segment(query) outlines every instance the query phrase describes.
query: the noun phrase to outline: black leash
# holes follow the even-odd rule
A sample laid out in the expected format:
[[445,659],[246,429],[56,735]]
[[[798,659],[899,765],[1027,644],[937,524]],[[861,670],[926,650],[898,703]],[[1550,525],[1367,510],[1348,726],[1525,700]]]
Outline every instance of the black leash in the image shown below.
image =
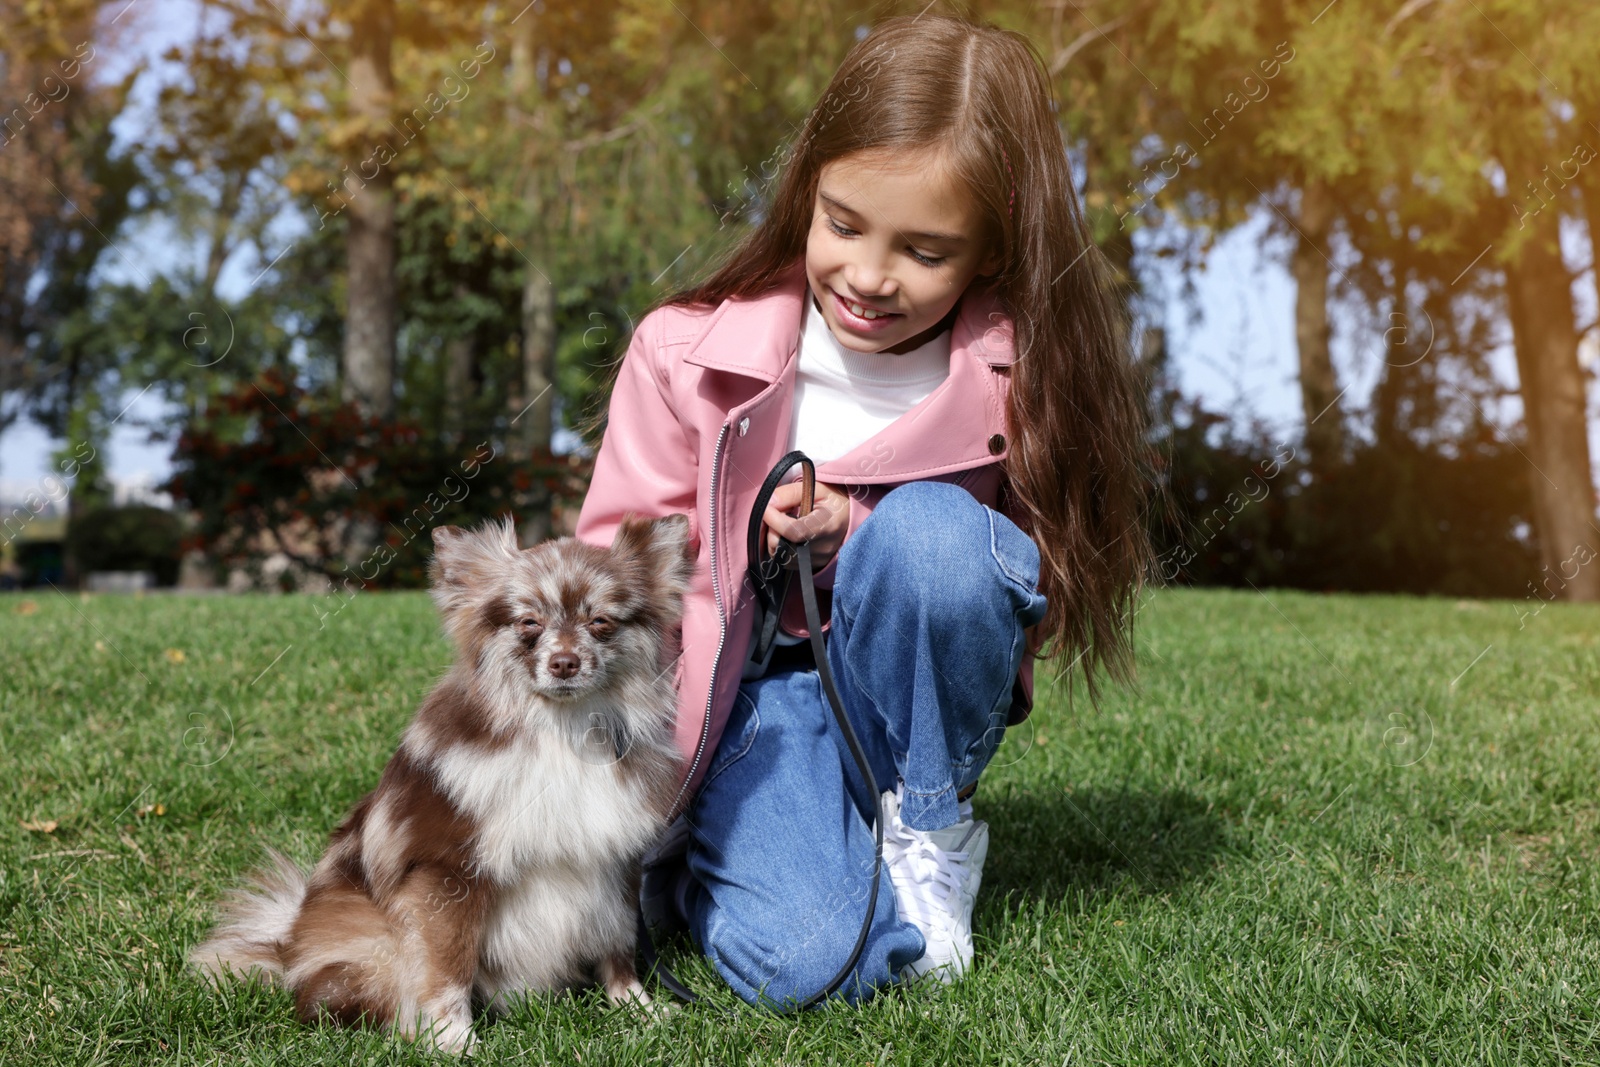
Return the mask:
[[[809,541],[794,543],[780,537],[776,552],[764,556],[763,517],[774,491],[788,470],[801,463],[803,492],[799,515],[809,515],[814,507],[815,470],[813,461],[798,449],[784,456],[767,476],[756,499],[749,523],[749,576],[756,595],[756,649],[752,655],[756,661],[767,664],[776,634],[779,612],[793,572],[787,566],[793,560],[801,577],[801,590],[816,668],[834,715],[876,807],[875,829],[875,864],[865,917],[850,956],[826,987],[799,1004],[799,1009],[809,1008],[835,992],[858,963],[868,937],[881,882],[883,858],[883,812],[878,785],[846,713],[829,667],[812,571]],[[642,910],[638,916],[639,937],[648,972],[653,972],[667,989],[687,1003],[700,1000],[658,960]]]

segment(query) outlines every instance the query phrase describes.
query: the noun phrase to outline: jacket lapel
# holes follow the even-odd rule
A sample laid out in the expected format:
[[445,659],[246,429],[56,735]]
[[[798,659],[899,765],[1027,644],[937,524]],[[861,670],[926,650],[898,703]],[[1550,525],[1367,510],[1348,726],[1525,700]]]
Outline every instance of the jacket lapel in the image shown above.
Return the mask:
[[[1002,461],[1010,445],[1005,436],[1004,389],[1014,354],[1012,327],[997,298],[986,286],[974,285],[964,294],[952,331],[949,375],[934,391],[888,426],[846,454],[818,465],[818,478],[837,484],[894,483]],[[791,406],[801,318],[808,291],[802,264],[781,285],[754,299],[724,301],[684,360],[706,369],[745,375],[770,384],[780,383]]]
[[703,368],[750,376],[770,384],[779,380],[797,350],[806,288],[803,265],[796,265],[783,284],[755,298],[723,301],[698,341],[684,357],[686,362]]

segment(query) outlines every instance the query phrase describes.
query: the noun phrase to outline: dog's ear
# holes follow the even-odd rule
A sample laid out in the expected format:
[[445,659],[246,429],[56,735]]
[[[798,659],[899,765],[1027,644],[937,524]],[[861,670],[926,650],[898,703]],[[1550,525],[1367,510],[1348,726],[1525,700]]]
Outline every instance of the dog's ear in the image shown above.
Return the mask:
[[469,534],[457,525],[436,526],[432,531],[434,553],[428,567],[428,571],[431,596],[440,612],[448,618],[459,607],[465,596],[468,571],[466,546]]
[[448,613],[461,606],[473,588],[515,560],[518,551],[514,521],[507,515],[501,521],[487,523],[471,531],[448,525],[435,527],[431,533],[435,551],[429,566],[429,577],[434,600],[442,612]]
[[480,528],[479,532],[483,539],[485,549],[491,554],[508,560],[515,558],[519,550],[517,530],[513,517],[509,513],[503,515],[498,522],[486,525]]
[[434,549],[434,554],[429,567],[430,585],[460,584],[464,577],[462,570],[468,533],[459,526],[443,525],[434,527],[431,533]]
[[613,540],[613,551],[639,560],[656,587],[680,596],[687,592],[693,573],[697,553],[691,541],[689,518],[683,514],[672,514],[654,519],[636,518],[630,515],[624,518]]

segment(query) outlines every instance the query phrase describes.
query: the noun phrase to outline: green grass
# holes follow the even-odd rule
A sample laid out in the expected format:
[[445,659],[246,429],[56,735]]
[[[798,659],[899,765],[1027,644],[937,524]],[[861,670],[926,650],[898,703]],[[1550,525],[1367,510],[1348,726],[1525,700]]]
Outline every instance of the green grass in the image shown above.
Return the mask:
[[[979,963],[963,984],[884,995],[865,1006],[778,1017],[742,1007],[700,967],[684,968],[713,1001],[657,1023],[603,1008],[594,994],[542,999],[483,1031],[480,1063],[1260,1063],[1482,1064],[1600,1062],[1600,916],[1595,869],[1600,801],[1600,609],[1551,605],[1522,629],[1510,603],[1174,590],[1157,595],[1140,614],[1141,692],[1113,694],[1097,714],[1043,683],[1034,717],[1007,737],[977,795],[993,837],[976,919]],[[0,598],[0,777],[9,782],[0,837],[0,1063],[421,1063],[431,1058],[382,1035],[298,1026],[286,995],[247,985],[212,994],[182,966],[217,897],[271,845],[310,860],[347,807],[373,784],[417,701],[450,660],[425,596],[363,594],[320,626],[315,598],[70,598],[49,592]]]

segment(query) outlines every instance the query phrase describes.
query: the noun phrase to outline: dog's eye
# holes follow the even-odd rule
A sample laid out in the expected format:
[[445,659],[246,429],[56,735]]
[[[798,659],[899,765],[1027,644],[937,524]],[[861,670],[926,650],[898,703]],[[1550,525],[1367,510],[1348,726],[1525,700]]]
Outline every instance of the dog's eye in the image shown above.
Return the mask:
[[537,618],[529,616],[519,620],[519,627],[525,635],[535,637],[542,633],[544,628]]
[[613,620],[605,616],[596,616],[589,625],[592,632],[599,637],[607,637],[615,631],[616,625]]

